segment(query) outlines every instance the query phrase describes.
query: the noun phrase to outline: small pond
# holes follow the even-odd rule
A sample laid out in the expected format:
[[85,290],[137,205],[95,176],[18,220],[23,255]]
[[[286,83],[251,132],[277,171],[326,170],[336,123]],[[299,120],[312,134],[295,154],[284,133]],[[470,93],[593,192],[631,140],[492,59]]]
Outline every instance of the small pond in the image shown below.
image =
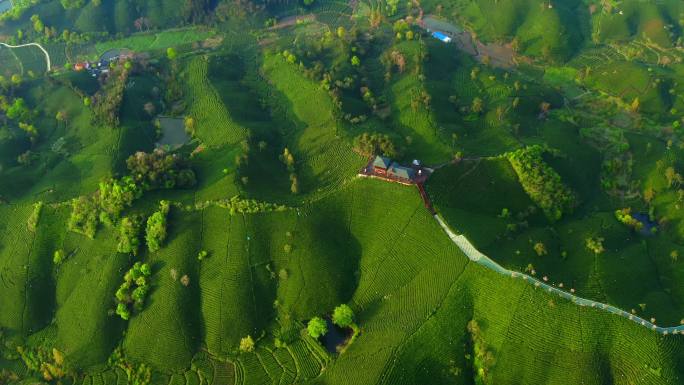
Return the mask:
[[658,228],[658,223],[651,220],[648,214],[644,213],[635,213],[631,216],[643,224],[643,228],[638,232],[641,234],[647,236],[654,235]]
[[13,4],[12,4],[11,0],[0,0],[0,14],[4,13],[4,12],[8,11],[12,8]]
[[161,134],[161,138],[156,144],[158,147],[165,146],[171,147],[173,149],[180,147],[189,142],[190,136],[186,133],[183,119],[179,118],[163,117],[158,118],[160,124]]
[[328,331],[324,336],[319,339],[328,352],[333,353],[337,353],[339,347],[340,347],[352,336],[353,332],[350,328],[346,329],[343,329],[334,324],[333,324],[331,320],[326,318],[326,320]]

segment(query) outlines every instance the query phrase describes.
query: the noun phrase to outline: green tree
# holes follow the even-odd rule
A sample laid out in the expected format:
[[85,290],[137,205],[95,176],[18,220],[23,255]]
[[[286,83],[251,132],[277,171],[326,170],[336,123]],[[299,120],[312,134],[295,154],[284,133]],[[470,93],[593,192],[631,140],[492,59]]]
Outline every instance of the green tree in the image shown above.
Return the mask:
[[40,19],[39,15],[35,14],[31,16],[30,20],[32,21],[34,30],[38,33],[43,33],[45,26],[43,22]]
[[585,244],[587,248],[588,249],[596,254],[596,255],[601,254],[605,251],[605,249],[603,245],[604,238],[600,237],[590,237],[585,240]]
[[473,99],[471,107],[471,111],[478,114],[482,112],[484,109],[484,103],[482,99],[478,97],[477,97]]
[[21,84],[23,80],[22,76],[19,74],[13,74],[10,79],[13,84],[17,86],[21,85]]
[[255,343],[253,339],[250,335],[247,335],[247,336],[241,339],[239,347],[240,351],[245,352],[253,352],[255,348]]
[[548,254],[547,250],[543,242],[538,242],[533,246],[534,250],[538,256],[542,256]]
[[177,53],[176,49],[172,47],[168,47],[166,51],[167,57],[170,60],[174,60],[176,59],[178,54]]
[[351,326],[354,321],[354,312],[349,306],[345,304],[341,304],[335,308],[333,314],[332,319],[333,323],[341,327],[347,327]]
[[354,55],[351,59],[351,64],[354,66],[360,66],[361,62],[358,56]]
[[313,338],[317,339],[326,334],[328,330],[327,327],[326,321],[319,317],[314,317],[307,323],[307,331],[309,335]]
[[55,251],[53,255],[53,262],[55,265],[59,265],[63,262],[65,258],[65,254],[64,250],[60,249],[59,249]]
[[57,112],[55,118],[58,122],[64,122],[66,121],[68,117],[66,111],[62,110],[61,110]]

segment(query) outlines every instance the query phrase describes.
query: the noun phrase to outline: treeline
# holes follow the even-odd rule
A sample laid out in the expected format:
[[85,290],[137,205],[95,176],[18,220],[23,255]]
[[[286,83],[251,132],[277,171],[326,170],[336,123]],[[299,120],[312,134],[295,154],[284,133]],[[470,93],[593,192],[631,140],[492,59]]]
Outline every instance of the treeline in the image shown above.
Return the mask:
[[575,195],[562,181],[560,175],[543,160],[544,148],[538,145],[533,145],[508,153],[507,158],[515,171],[523,188],[530,197],[542,210],[548,219],[552,221],[559,220],[564,214],[572,211],[578,202]]
[[278,211],[284,211],[288,208],[285,206],[266,202],[262,202],[252,199],[243,199],[238,196],[234,196],[229,199],[223,200],[218,203],[218,207],[226,208],[230,210],[230,215],[234,215],[238,213],[243,214],[249,214]]
[[168,153],[164,150],[159,148],[150,153],[137,152],[126,160],[126,164],[132,178],[145,190],[149,190],[161,188],[188,188],[196,185],[196,176],[193,170],[190,168],[188,160],[183,156],[173,153]]

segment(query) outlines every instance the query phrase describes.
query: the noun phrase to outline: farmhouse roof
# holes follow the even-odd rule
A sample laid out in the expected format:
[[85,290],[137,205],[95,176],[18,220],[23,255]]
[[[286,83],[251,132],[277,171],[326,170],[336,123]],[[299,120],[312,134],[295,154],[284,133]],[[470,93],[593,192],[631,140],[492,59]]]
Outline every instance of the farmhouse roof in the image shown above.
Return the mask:
[[373,167],[377,167],[385,169],[389,168],[391,163],[390,159],[380,156],[376,156],[373,162]]
[[413,169],[401,166],[396,163],[393,163],[390,167],[388,171],[388,175],[393,176],[404,179],[413,179],[415,172]]

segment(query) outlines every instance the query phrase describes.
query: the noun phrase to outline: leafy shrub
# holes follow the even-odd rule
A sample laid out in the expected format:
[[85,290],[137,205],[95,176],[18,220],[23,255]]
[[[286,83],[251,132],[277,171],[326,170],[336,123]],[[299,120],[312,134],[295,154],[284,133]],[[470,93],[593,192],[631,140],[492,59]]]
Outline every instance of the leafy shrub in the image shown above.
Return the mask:
[[248,335],[240,340],[240,344],[239,347],[240,351],[245,352],[253,352],[255,348],[255,343],[253,339],[250,335]]
[[141,224],[141,220],[136,217],[125,217],[119,222],[117,251],[124,253],[131,253],[136,256],[139,248],[140,241],[139,237]]
[[314,317],[307,323],[307,331],[309,335],[313,338],[317,339],[326,334],[328,330],[327,327],[326,321],[319,317]]
[[335,308],[333,314],[332,319],[333,323],[341,327],[348,327],[352,325],[354,321],[354,315],[353,311],[349,306],[345,304],[341,304]]
[[53,255],[53,261],[54,265],[60,265],[64,260],[66,256],[64,250],[60,249],[59,249],[55,251]]
[[149,217],[146,224],[146,240],[149,250],[152,252],[159,250],[167,235],[167,216],[170,208],[169,201],[160,201],[160,209]]
[[93,240],[96,232],[98,220],[98,211],[97,204],[92,197],[83,196],[72,200],[72,211],[68,223],[69,230],[85,235]]

